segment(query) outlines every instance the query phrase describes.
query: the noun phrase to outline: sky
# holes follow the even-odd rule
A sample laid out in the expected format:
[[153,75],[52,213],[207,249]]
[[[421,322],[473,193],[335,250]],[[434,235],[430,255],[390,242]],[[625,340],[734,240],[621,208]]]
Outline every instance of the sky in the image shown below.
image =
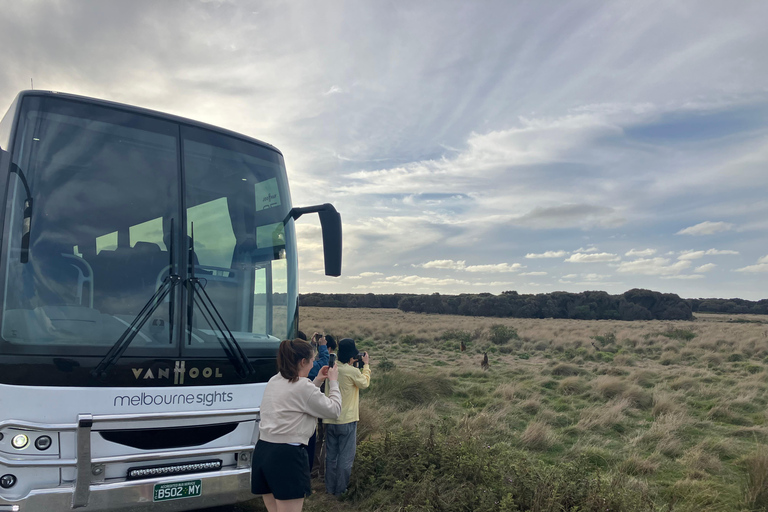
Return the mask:
[[4,111],[20,90],[34,88],[86,95],[163,111],[234,130],[278,146],[285,156],[294,206],[333,203],[342,216],[344,232],[343,276],[324,277],[318,216],[304,216],[297,222],[301,293],[482,293],[604,290],[614,294],[641,287],[688,297],[735,297],[756,300],[768,297],[768,57],[767,2],[693,1],[330,1],[124,0],[38,1],[0,0],[0,108]]

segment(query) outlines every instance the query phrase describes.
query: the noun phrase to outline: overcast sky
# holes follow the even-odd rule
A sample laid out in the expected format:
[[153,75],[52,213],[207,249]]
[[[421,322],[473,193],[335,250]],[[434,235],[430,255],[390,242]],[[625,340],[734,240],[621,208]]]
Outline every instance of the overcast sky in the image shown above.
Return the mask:
[[222,126],[274,144],[284,152],[295,206],[332,202],[341,213],[345,229],[343,278],[323,276],[319,224],[315,215],[298,220],[301,292],[412,293],[540,292],[598,290],[620,293],[637,286],[692,297],[766,298],[768,278],[768,39],[768,2],[696,1],[285,1],[40,1],[0,0],[0,108],[4,111],[19,91],[31,87],[81,94],[151,108]]

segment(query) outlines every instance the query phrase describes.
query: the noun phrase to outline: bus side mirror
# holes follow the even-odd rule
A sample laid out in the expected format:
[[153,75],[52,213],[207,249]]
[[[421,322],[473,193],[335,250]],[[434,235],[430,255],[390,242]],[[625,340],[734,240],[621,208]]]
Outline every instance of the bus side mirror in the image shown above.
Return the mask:
[[300,208],[296,207],[290,211],[289,216],[295,220],[305,213],[318,213],[320,218],[323,240],[325,271],[325,275],[337,277],[341,275],[342,251],[342,228],[340,215],[331,204],[327,203],[321,205]]

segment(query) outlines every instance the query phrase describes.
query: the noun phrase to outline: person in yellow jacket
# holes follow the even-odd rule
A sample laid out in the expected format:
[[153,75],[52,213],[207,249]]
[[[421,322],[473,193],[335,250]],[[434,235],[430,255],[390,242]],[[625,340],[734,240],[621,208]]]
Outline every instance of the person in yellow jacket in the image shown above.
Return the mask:
[[[326,457],[325,480],[326,491],[330,494],[337,496],[341,495],[348,487],[356,451],[356,432],[359,419],[359,390],[367,388],[370,384],[371,373],[367,351],[360,354],[356,348],[354,340],[346,337],[338,342],[338,382],[342,400],[342,410],[337,419],[323,419],[326,426]],[[362,370],[352,365],[355,360],[361,360],[363,364]]]

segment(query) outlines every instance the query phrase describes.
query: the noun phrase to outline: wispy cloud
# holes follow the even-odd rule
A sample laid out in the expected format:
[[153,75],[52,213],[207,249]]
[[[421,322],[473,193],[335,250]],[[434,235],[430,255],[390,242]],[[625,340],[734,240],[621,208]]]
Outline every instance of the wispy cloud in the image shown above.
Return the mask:
[[725,222],[717,222],[705,221],[698,224],[680,230],[675,234],[682,235],[693,235],[697,236],[710,235],[730,230],[734,228],[733,224]]
[[589,263],[612,262],[619,261],[620,257],[616,254],[608,253],[594,253],[590,254],[576,253],[564,260],[565,262],[578,263]]
[[649,248],[641,250],[633,248],[626,252],[624,256],[631,257],[646,257],[654,255],[658,250]]
[[660,276],[665,276],[676,275],[691,266],[690,260],[679,260],[673,264],[669,258],[656,257],[654,258],[643,258],[632,261],[623,262],[618,265],[616,271],[621,273],[647,275]]
[[545,258],[560,258],[568,254],[566,251],[560,250],[558,251],[547,251],[543,253],[529,253],[524,256],[528,259]]
[[766,256],[759,258],[756,264],[736,269],[735,270],[736,272],[753,273],[759,273],[768,272],[768,254]]

